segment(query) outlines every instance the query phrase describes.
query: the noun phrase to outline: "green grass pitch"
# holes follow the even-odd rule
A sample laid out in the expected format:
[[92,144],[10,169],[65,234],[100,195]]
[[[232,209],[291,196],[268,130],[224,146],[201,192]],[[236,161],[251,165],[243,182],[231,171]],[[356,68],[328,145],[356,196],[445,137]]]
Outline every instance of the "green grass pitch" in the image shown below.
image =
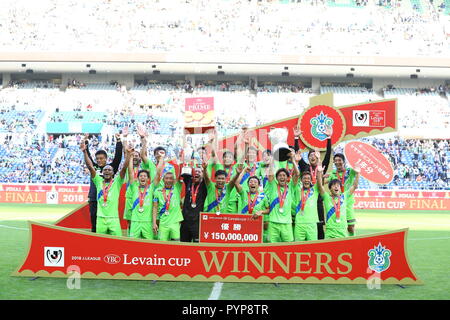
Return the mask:
[[[450,299],[450,254],[450,212],[413,211],[398,211],[386,212],[365,210],[357,213],[357,235],[406,228],[410,228],[407,244],[408,255],[411,266],[419,278],[424,282],[424,286],[413,286],[381,285],[381,289],[370,289],[365,285],[291,284],[278,284],[224,283],[218,299],[231,300],[245,299],[250,300],[319,300],[323,299],[338,300],[351,300],[396,299],[400,300],[421,299]],[[69,290],[66,285],[67,280],[62,278],[39,278],[11,277],[11,273],[21,264],[27,253],[28,247],[28,220],[52,223],[72,210],[74,206],[28,205],[12,205],[0,204],[0,289],[0,299],[77,299],[84,300],[107,299],[144,299],[205,300],[211,297],[214,283],[151,281],[81,279],[81,289]]]

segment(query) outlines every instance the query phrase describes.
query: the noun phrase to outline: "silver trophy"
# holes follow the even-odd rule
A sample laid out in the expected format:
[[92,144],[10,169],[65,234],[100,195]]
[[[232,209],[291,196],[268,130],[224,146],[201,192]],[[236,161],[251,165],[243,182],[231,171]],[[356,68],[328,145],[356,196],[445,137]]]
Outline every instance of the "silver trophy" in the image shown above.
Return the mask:
[[288,155],[291,151],[287,142],[288,134],[288,130],[284,128],[274,128],[269,133],[269,138],[272,144],[272,152],[274,160],[279,161],[285,161],[289,159]]

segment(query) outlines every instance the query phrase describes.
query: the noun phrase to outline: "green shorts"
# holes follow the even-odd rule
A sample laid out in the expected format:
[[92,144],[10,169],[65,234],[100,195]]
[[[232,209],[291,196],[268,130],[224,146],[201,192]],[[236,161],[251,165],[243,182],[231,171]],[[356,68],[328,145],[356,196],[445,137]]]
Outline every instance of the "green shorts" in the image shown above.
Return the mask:
[[96,224],[96,233],[102,234],[106,234],[118,236],[122,236],[122,233],[121,226],[119,218],[109,218],[97,217]]
[[133,238],[145,239],[149,239],[152,240],[156,239],[155,235],[154,235],[152,222],[148,221],[132,221],[129,233],[129,236]]
[[355,225],[356,221],[355,214],[354,205],[355,201],[354,197],[352,197],[348,200],[347,205],[346,211],[347,217],[347,225]]
[[318,240],[318,236],[317,223],[304,223],[302,224],[295,224],[294,229],[294,237],[295,241],[305,241]]
[[348,237],[348,233],[347,229],[332,229],[326,228],[325,233],[325,239],[339,238],[343,238]]
[[290,223],[286,224],[271,222],[269,222],[268,234],[269,240],[270,243],[283,242],[292,242],[294,238],[293,235],[293,231],[292,224]]
[[158,240],[167,241],[171,241],[171,240],[175,241],[179,241],[180,239],[180,227],[181,223],[177,222],[166,226],[159,225],[158,238]]

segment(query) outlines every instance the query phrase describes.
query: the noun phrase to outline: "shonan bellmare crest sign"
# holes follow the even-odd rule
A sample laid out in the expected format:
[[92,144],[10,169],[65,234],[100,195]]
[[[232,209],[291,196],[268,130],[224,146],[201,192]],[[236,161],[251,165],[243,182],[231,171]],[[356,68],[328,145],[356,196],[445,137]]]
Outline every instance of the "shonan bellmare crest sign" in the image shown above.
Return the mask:
[[336,107],[333,105],[333,93],[328,93],[310,98],[310,105],[299,117],[298,124],[301,130],[301,140],[308,148],[322,151],[326,150],[326,143],[327,137],[326,132],[327,128],[331,128],[331,141],[334,146],[342,141],[353,140],[363,137],[366,137],[396,131],[398,127],[397,120],[397,99],[374,101]]

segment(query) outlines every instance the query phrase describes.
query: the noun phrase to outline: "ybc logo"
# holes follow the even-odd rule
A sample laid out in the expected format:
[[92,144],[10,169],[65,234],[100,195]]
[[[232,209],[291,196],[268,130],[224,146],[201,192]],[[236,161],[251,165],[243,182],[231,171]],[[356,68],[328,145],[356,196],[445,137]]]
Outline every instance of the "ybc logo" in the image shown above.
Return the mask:
[[104,257],[103,259],[106,263],[111,264],[117,264],[121,262],[121,258],[117,255],[113,254],[109,254],[105,256]]
[[44,247],[44,266],[53,267],[64,267],[64,247]]
[[326,140],[328,136],[325,133],[327,127],[332,127],[334,120],[326,114],[324,114],[321,110],[320,114],[316,115],[316,117],[312,118],[311,118],[310,122],[311,126],[312,124],[311,131],[312,136],[321,141],[322,141]]
[[390,258],[392,254],[390,250],[385,247],[383,247],[380,242],[377,247],[376,245],[373,249],[369,250],[368,253],[369,259],[368,264],[370,269],[376,272],[380,273],[388,269],[390,265]]

